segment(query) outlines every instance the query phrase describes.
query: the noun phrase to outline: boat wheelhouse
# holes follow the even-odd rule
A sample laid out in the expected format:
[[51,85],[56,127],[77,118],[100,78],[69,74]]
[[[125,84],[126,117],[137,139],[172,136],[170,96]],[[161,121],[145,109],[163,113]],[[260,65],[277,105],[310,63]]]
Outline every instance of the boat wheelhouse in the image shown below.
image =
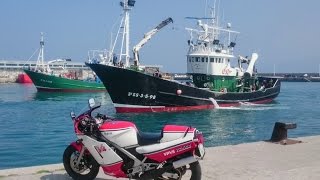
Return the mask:
[[[188,41],[189,48],[187,56],[187,73],[191,75],[195,86],[201,88],[207,88],[212,91],[231,92],[239,92],[256,90],[262,86],[262,82],[259,82],[255,74],[255,63],[258,57],[258,53],[253,53],[251,58],[239,56],[238,59],[233,55],[236,42],[232,41],[239,33],[239,32],[231,30],[231,23],[227,23],[226,28],[219,27],[218,18],[215,14],[215,9],[214,7],[210,18],[204,18],[207,23],[203,23],[201,18],[188,18],[198,20],[197,24],[198,28],[194,29],[190,28],[185,28],[190,34],[190,38]],[[232,64],[237,64],[237,67],[233,67]],[[243,66],[247,66],[246,70]]]

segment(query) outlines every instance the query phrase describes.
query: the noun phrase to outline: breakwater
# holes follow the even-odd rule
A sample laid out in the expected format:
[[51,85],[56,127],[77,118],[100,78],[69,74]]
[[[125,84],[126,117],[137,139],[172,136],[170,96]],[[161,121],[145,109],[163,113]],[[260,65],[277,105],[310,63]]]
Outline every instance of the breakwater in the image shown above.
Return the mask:
[[[0,83],[13,83],[17,81],[19,74],[23,73],[23,68],[33,68],[37,65],[35,61],[24,62],[26,61],[12,61],[0,60]],[[267,76],[278,77],[281,81],[292,82],[320,82],[320,73],[259,73],[258,76]],[[64,69],[66,68],[75,72],[79,75],[83,77],[89,77],[92,72],[83,62],[72,62],[68,61],[66,62],[58,62],[54,64],[50,64],[50,68],[56,71],[57,73],[65,71]],[[190,76],[184,73],[166,73],[170,76],[173,77],[177,80],[191,80]]]
[[289,82],[320,82],[320,74],[318,73],[259,73],[259,76],[273,76],[277,77],[282,80],[280,81]]
[[23,72],[21,68],[21,70],[5,69],[1,69],[0,72],[0,83],[12,83],[17,81],[18,75],[19,74]]
[[[280,79],[281,81],[286,82],[320,82],[320,74],[318,73],[259,73],[258,76],[267,77],[275,77]],[[182,73],[172,73],[173,77],[177,80],[191,80],[190,76]]]

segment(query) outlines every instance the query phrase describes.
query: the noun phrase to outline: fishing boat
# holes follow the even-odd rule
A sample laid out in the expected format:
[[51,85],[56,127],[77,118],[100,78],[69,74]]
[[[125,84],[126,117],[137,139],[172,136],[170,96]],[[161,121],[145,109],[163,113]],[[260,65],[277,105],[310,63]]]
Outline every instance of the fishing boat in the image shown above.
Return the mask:
[[[191,76],[191,81],[183,83],[167,78],[163,78],[158,70],[151,72],[144,66],[140,64],[137,45],[133,48],[134,56],[133,61],[130,65],[128,54],[125,54],[125,61],[124,66],[120,66],[110,63],[86,63],[98,76],[102,81],[107,89],[115,107],[117,113],[158,112],[168,112],[207,109],[222,107],[239,106],[243,104],[255,104],[270,103],[277,97],[280,92],[281,83],[277,78],[261,77],[256,74],[255,63],[258,58],[258,53],[252,53],[251,57],[235,56],[233,53],[236,43],[232,40],[234,35],[239,33],[231,29],[231,23],[227,24],[226,28],[220,27],[214,6],[210,18],[188,18],[197,20],[197,29],[185,28],[191,34],[188,43],[189,47],[186,60],[187,68],[187,74]],[[124,0],[121,4],[124,11],[124,25],[125,35],[129,32],[127,24],[129,19],[129,11],[133,6],[131,0]],[[150,32],[156,32],[168,23],[162,23],[143,37],[142,42],[147,42],[154,33]],[[232,67],[232,63],[236,64],[236,67]],[[138,47],[142,47],[140,42]]]
[[[38,91],[51,91],[74,92],[89,92],[102,91],[106,91],[105,87],[97,76],[93,75],[90,78],[89,76],[85,79],[80,78],[79,73],[77,75],[77,71],[69,71],[65,65],[69,59],[58,59],[50,61],[46,63],[44,61],[44,42],[43,33],[41,33],[40,49],[37,62],[35,68],[28,67],[23,69],[28,77],[32,80],[33,83],[36,87]],[[49,67],[53,66],[62,68],[59,70],[55,69],[54,71]]]

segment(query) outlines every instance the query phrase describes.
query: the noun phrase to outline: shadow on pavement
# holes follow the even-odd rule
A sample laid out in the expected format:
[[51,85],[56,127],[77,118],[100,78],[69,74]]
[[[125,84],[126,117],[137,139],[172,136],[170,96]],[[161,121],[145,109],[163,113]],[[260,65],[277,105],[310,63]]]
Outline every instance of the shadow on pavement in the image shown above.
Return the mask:
[[[66,173],[64,174],[47,174],[41,177],[40,176],[40,180],[71,180],[72,178]],[[114,180],[112,179],[107,179],[97,178],[94,180]]]

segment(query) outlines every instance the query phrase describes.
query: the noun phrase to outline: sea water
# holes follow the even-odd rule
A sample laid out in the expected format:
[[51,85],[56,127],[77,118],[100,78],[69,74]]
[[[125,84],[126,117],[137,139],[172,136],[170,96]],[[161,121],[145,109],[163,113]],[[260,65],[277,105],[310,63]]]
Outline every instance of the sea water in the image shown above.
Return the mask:
[[229,108],[219,108],[211,110],[170,113],[119,114],[116,114],[110,98],[107,92],[91,93],[49,93],[37,92],[36,88],[31,84],[0,84],[0,169],[57,163],[61,163],[63,151],[70,143],[76,139],[73,129],[73,125],[70,116],[70,112],[73,111],[77,114],[87,109],[87,103],[89,98],[94,98],[103,106],[97,111],[116,118],[130,120],[136,123],[137,127],[143,131],[160,132],[161,128],[166,124],[176,124],[194,126],[204,133],[205,139],[205,146],[208,147],[252,142],[270,139],[274,124],[276,121],[284,122],[297,123],[297,128],[289,131],[288,137],[297,137],[315,135],[320,135],[320,96],[319,91],[320,87],[320,83],[297,83],[283,82],[280,95],[272,103],[261,105],[243,104],[239,107]]

